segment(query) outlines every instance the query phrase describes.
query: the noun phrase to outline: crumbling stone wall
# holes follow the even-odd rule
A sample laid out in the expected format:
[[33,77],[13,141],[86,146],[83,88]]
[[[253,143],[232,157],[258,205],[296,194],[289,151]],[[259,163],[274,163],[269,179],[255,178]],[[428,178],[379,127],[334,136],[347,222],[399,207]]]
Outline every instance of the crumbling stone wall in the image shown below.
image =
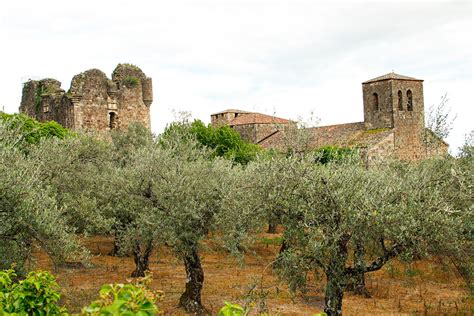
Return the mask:
[[25,83],[20,107],[20,111],[40,121],[47,121],[52,120],[56,121],[65,127],[77,130],[88,130],[102,132],[117,128],[125,129],[133,122],[139,122],[150,129],[150,112],[149,108],[153,100],[152,81],[143,72],[140,68],[129,64],[119,64],[115,69],[110,80],[101,70],[91,69],[73,77],[70,88],[67,93],[61,89],[61,83],[53,79],[45,79],[38,81],[31,80]]
[[61,83],[54,79],[44,79],[37,81],[30,80],[23,84],[22,99],[20,107],[20,112],[24,113],[41,121],[56,121],[66,128],[73,128],[73,110],[70,100],[66,97],[65,92],[61,87]]

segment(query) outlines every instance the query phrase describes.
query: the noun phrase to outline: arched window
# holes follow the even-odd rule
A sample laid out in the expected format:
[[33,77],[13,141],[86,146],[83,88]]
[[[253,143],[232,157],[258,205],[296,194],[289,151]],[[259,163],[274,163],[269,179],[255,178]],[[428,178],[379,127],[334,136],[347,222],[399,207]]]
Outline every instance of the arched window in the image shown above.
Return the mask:
[[118,115],[114,112],[110,112],[109,115],[109,128],[112,129],[116,129],[118,126]]
[[403,95],[401,91],[399,89],[398,94],[398,109],[401,111],[403,111]]
[[379,104],[378,95],[377,93],[373,93],[373,109],[376,111],[380,110],[379,109]]
[[407,110],[409,111],[413,111],[413,99],[411,90],[408,90],[407,93]]

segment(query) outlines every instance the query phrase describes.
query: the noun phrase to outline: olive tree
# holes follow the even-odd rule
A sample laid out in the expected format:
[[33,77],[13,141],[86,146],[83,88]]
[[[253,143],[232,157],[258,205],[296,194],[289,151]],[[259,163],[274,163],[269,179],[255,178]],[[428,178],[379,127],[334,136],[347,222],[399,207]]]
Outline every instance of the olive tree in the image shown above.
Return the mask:
[[[87,252],[78,242],[74,233],[74,229],[69,226],[66,219],[63,215],[65,210],[64,205],[58,204],[56,192],[49,183],[45,181],[41,175],[43,165],[29,156],[25,155],[24,146],[19,146],[22,136],[21,131],[11,129],[0,122],[0,237],[2,241],[0,245],[0,268],[6,268],[16,263],[16,269],[21,271],[25,269],[25,262],[30,258],[32,247],[38,246],[45,250],[51,257],[54,263],[60,263],[73,256],[83,260],[87,260]],[[36,146],[42,146],[41,142]]]
[[202,146],[193,137],[185,138],[180,133],[187,132],[179,129],[174,132],[169,132],[156,143],[137,150],[122,172],[127,181],[122,188],[127,196],[125,205],[133,216],[133,224],[129,225],[123,239],[130,249],[140,244],[141,255],[135,260],[140,259],[146,264],[152,246],[161,243],[171,247],[177,257],[183,261],[186,272],[186,286],[179,303],[187,312],[206,313],[201,301],[201,292],[204,280],[204,274],[199,253],[201,240],[217,226],[218,218],[222,208],[222,201],[227,194],[228,180],[232,170],[232,162],[218,157],[213,158],[210,150]]
[[112,221],[105,216],[105,211],[109,205],[108,183],[110,182],[110,171],[112,167],[110,145],[106,142],[93,136],[79,134],[74,137],[61,140],[56,138],[44,140],[39,144],[30,148],[28,158],[38,166],[38,175],[43,182],[47,184],[54,195],[58,205],[61,207],[64,220],[79,233],[103,233],[108,231]]
[[[135,269],[130,276],[135,277],[144,277],[147,270],[149,270],[149,259],[154,247],[162,238],[158,239],[155,232],[156,226],[162,222],[160,221],[148,223],[142,219],[153,211],[150,174],[149,170],[154,167],[151,161],[149,165],[143,164],[143,158],[145,160],[147,153],[143,148],[130,156],[125,166],[111,169],[109,174],[110,180],[108,188],[110,199],[110,205],[107,209],[106,216],[113,221],[113,231],[115,238],[113,255],[122,255],[127,253],[131,253],[134,259],[135,265]],[[153,147],[156,145],[149,145]]]
[[428,110],[426,116],[426,127],[432,131],[435,135],[442,139],[446,139],[449,135],[453,127],[453,124],[456,118],[456,115],[452,116],[451,113],[451,108],[448,107],[449,99],[446,92],[443,96],[441,96],[439,104],[435,105],[431,105]]
[[465,135],[465,139],[463,144],[459,149],[459,156],[460,158],[473,159],[474,157],[474,130],[472,130],[467,134]]
[[[121,249],[120,245],[123,244],[123,233],[133,226],[135,212],[132,207],[136,205],[136,194],[133,188],[136,183],[132,181],[133,177],[129,174],[130,170],[129,165],[134,163],[134,153],[141,148],[154,145],[155,138],[148,128],[139,123],[131,123],[126,130],[115,130],[110,134],[111,138],[111,151],[110,155],[112,166],[109,172],[106,194],[109,198],[109,207],[105,209],[104,215],[112,221],[112,232],[114,236],[114,246],[111,255],[122,255],[131,249]],[[148,268],[138,264],[132,276],[144,276],[144,271]],[[151,245],[143,251],[151,254]],[[135,256],[134,258],[140,262],[148,262]],[[134,201],[128,201],[131,197]],[[133,250],[135,254],[137,249]],[[129,203],[131,207],[127,207]]]
[[[457,165],[447,162],[428,162],[417,164],[399,164],[375,167],[368,170],[361,163],[354,162],[320,165],[315,165],[311,157],[296,159],[291,157],[282,159],[276,164],[263,166],[260,172],[265,188],[275,186],[275,190],[254,190],[266,201],[260,204],[274,207],[275,199],[285,211],[282,221],[285,228],[284,239],[288,246],[281,256],[280,273],[290,284],[291,290],[304,286],[307,272],[321,269],[326,276],[325,311],[328,315],[341,315],[343,295],[347,285],[355,276],[377,270],[390,260],[399,256],[409,259],[412,254],[440,253],[441,249],[457,252],[461,234],[461,229],[468,213],[461,212],[445,198],[444,191]],[[371,250],[356,260],[348,254],[359,245]]]

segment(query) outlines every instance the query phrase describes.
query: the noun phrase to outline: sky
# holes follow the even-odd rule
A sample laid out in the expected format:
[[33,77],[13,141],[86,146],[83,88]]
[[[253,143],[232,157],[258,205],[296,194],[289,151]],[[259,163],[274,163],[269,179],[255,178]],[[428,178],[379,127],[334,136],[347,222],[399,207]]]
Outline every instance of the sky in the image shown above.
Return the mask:
[[182,112],[189,112],[194,117],[210,123],[210,114],[231,108],[261,112],[286,118],[324,125],[363,121],[362,82],[393,71],[400,74],[424,80],[425,110],[439,103],[442,96],[447,93],[452,116],[457,115],[451,135],[447,139],[452,153],[464,142],[464,135],[474,129],[472,65],[472,1],[280,1],[276,0],[156,1],[123,0],[32,1],[0,1],[0,108],[9,113],[18,112],[22,83],[29,79],[54,78],[61,81],[63,89],[67,90],[73,76],[88,69],[98,68],[110,76],[117,63],[131,63],[140,67],[153,81],[154,101],[151,107],[152,131],[159,133]]

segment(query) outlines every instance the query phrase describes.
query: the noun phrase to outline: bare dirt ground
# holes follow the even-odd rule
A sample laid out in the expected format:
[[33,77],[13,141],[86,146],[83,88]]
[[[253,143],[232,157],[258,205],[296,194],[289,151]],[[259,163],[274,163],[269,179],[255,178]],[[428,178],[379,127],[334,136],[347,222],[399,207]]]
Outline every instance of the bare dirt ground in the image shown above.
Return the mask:
[[[437,259],[415,262],[409,266],[398,262],[387,265],[381,270],[368,275],[366,283],[372,298],[364,298],[348,294],[344,296],[343,311],[345,315],[474,315],[474,303],[463,281],[452,266],[444,264]],[[257,308],[259,295],[264,296],[271,315],[310,315],[322,311],[324,300],[324,276],[311,275],[307,294],[292,296],[288,291],[287,286],[274,275],[269,265],[277,254],[279,246],[266,243],[258,243],[253,249],[253,253],[246,254],[244,266],[239,266],[235,259],[211,242],[207,242],[201,254],[205,276],[205,282],[202,294],[203,304],[215,314],[225,301],[242,304],[253,297]],[[46,254],[39,252],[35,253],[35,268],[48,270],[56,274],[62,288],[63,300],[70,312],[79,312],[81,308],[96,298],[100,285],[108,283],[125,283],[134,269],[133,259],[129,257],[115,257],[109,256],[113,246],[111,238],[102,236],[95,236],[87,239],[85,243],[93,255],[91,268],[59,268],[55,270]],[[185,273],[182,263],[173,257],[171,252],[164,247],[156,250],[152,257],[150,268],[153,274],[152,288],[164,291],[165,297],[158,305],[165,315],[186,315],[176,306],[185,284]],[[252,285],[258,285],[257,291],[249,292]],[[275,235],[264,235],[268,239],[275,238]]]

